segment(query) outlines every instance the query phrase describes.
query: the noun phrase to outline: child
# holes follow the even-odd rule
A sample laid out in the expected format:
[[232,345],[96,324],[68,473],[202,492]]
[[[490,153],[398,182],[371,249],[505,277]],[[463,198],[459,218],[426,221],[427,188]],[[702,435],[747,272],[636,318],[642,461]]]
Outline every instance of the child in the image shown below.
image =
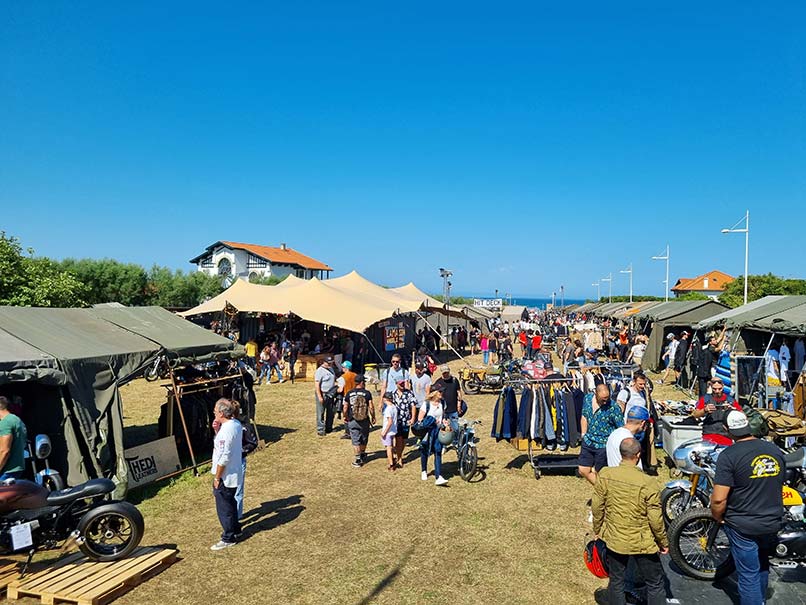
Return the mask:
[[381,434],[381,439],[382,443],[386,448],[388,463],[388,471],[394,471],[396,467],[394,456],[394,448],[395,436],[397,433],[397,407],[389,400],[384,397],[382,414],[383,416],[383,426]]

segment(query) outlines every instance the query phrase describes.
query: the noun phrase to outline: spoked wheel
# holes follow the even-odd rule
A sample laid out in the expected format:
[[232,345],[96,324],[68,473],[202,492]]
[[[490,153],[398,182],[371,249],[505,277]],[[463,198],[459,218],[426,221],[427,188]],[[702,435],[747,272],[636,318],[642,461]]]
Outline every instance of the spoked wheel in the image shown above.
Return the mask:
[[477,378],[471,378],[462,382],[462,387],[463,391],[472,394],[479,394],[482,389],[482,384]]
[[733,572],[735,566],[731,556],[729,542],[723,526],[714,520],[708,508],[694,508],[680,514],[670,527],[668,531],[671,558],[683,573],[693,578],[704,580],[711,580],[725,577]]
[[459,472],[461,477],[466,481],[470,481],[477,471],[478,457],[477,449],[474,444],[467,444],[462,450],[459,459]]
[[132,552],[139,544],[142,538],[144,529],[144,520],[138,509],[128,502],[113,502],[90,510],[82,517],[77,528],[83,540],[80,545],[81,551],[90,558],[99,561],[112,561],[124,558]]
[[664,489],[661,495],[661,506],[664,519],[667,525],[674,521],[681,514],[687,510],[695,508],[707,508],[709,505],[709,497],[700,490],[697,490],[694,497],[691,496],[689,491],[680,487],[676,488]]

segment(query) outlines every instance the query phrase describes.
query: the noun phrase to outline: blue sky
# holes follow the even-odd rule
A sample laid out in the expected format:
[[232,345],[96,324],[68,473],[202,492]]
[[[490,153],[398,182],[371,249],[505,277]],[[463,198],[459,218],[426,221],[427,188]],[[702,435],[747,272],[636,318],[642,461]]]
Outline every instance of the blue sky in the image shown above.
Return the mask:
[[806,13],[803,3],[613,3],[365,2],[246,3],[229,10],[219,3],[35,3],[15,1],[0,6],[0,227],[46,256],[102,257],[189,269],[187,261],[219,238],[274,245],[284,242],[331,265],[339,275],[354,268],[369,278],[394,286],[411,280],[430,292],[440,290],[439,266],[454,269],[454,292],[548,296],[563,284],[569,297],[593,296],[592,282],[614,271],[614,294],[627,292],[627,276],[616,273],[633,262],[636,293],[662,294],[663,264],[649,258],[672,245],[671,281],[717,268],[736,275],[743,271],[743,237],[718,233],[751,210],[750,271],[804,277],[802,244],[806,206]]

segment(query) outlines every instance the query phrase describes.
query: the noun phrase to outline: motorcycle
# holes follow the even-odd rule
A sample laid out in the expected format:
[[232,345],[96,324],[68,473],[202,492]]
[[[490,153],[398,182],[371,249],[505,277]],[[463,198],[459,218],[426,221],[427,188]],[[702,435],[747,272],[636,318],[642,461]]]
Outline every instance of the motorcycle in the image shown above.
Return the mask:
[[[33,479],[35,483],[44,487],[49,491],[57,491],[65,488],[65,484],[63,479],[58,471],[50,468],[48,458],[52,450],[52,445],[50,439],[47,435],[36,435],[33,445],[30,441],[26,443],[25,458],[30,462]],[[44,468],[38,469],[37,464],[37,460],[41,460]]]
[[683,443],[674,450],[673,459],[675,466],[682,472],[683,478],[668,482],[662,491],[660,496],[663,518],[667,525],[673,521],[682,513],[692,508],[708,508],[710,500],[710,495],[712,491],[717,457],[724,447],[701,439],[693,439]]
[[147,382],[152,382],[161,379],[167,379],[170,375],[171,370],[177,367],[179,359],[171,358],[166,354],[159,354],[151,364],[146,369],[143,376]]
[[460,368],[459,375],[463,392],[471,394],[480,394],[483,390],[500,391],[503,387],[505,382],[517,381],[521,379],[526,380],[521,371],[520,367],[516,361],[512,360],[498,365],[492,368]]
[[[667,531],[671,558],[682,572],[695,579],[710,580],[726,577],[734,571],[735,565],[731,555],[729,542],[724,530],[724,525],[716,522],[711,515],[710,508],[692,508],[682,513],[672,522]],[[801,485],[806,465],[806,447],[784,455],[786,466],[786,482],[782,491],[785,512],[782,521],[782,528],[778,534],[778,543],[775,548],[774,563],[780,566],[806,565],[806,521],[804,517],[804,502],[806,495],[793,486]]]
[[0,483],[0,553],[28,552],[28,564],[36,551],[56,548],[70,539],[75,539],[82,553],[96,561],[113,561],[127,557],[140,543],[144,530],[144,520],[137,508],[128,502],[108,500],[108,496],[116,487],[110,479],[94,479],[73,487],[51,492],[32,481],[11,479]]

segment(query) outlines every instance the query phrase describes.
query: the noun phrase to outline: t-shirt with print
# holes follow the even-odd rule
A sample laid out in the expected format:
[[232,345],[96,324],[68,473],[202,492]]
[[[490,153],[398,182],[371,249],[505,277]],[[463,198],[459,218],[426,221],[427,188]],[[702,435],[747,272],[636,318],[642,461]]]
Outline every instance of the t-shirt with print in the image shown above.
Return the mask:
[[427,389],[432,383],[431,377],[427,374],[423,373],[419,378],[416,374],[412,375],[410,379],[413,392],[419,404],[426,400],[425,399],[427,395]]
[[397,434],[397,419],[398,415],[396,405],[384,405],[383,416],[383,431],[391,419],[390,427],[387,432],[387,436],[392,436]]
[[24,471],[24,454],[27,441],[27,431],[25,425],[18,416],[12,413],[8,413],[0,422],[0,436],[6,436],[11,435],[12,441],[9,455],[4,468],[0,469],[0,473]]
[[412,405],[416,406],[417,402],[412,392],[407,390],[400,391],[396,390],[392,395],[392,400],[397,409],[398,427],[402,429],[410,426],[412,422]]
[[344,399],[347,404],[347,413],[348,419],[353,419],[353,406],[357,401],[358,397],[363,396],[367,405],[367,419],[372,418],[372,395],[367,389],[361,388],[354,388],[345,394]]
[[779,449],[771,443],[758,439],[749,439],[738,442],[722,451],[717,460],[716,472],[714,480],[715,484],[730,487],[725,515],[725,524],[743,534],[748,536],[775,534],[780,528],[784,511],[782,496],[785,474],[785,462]]
[[448,381],[443,378],[440,378],[432,384],[432,390],[440,392],[445,403],[445,414],[458,413],[458,400],[459,382],[457,378],[452,375]]

